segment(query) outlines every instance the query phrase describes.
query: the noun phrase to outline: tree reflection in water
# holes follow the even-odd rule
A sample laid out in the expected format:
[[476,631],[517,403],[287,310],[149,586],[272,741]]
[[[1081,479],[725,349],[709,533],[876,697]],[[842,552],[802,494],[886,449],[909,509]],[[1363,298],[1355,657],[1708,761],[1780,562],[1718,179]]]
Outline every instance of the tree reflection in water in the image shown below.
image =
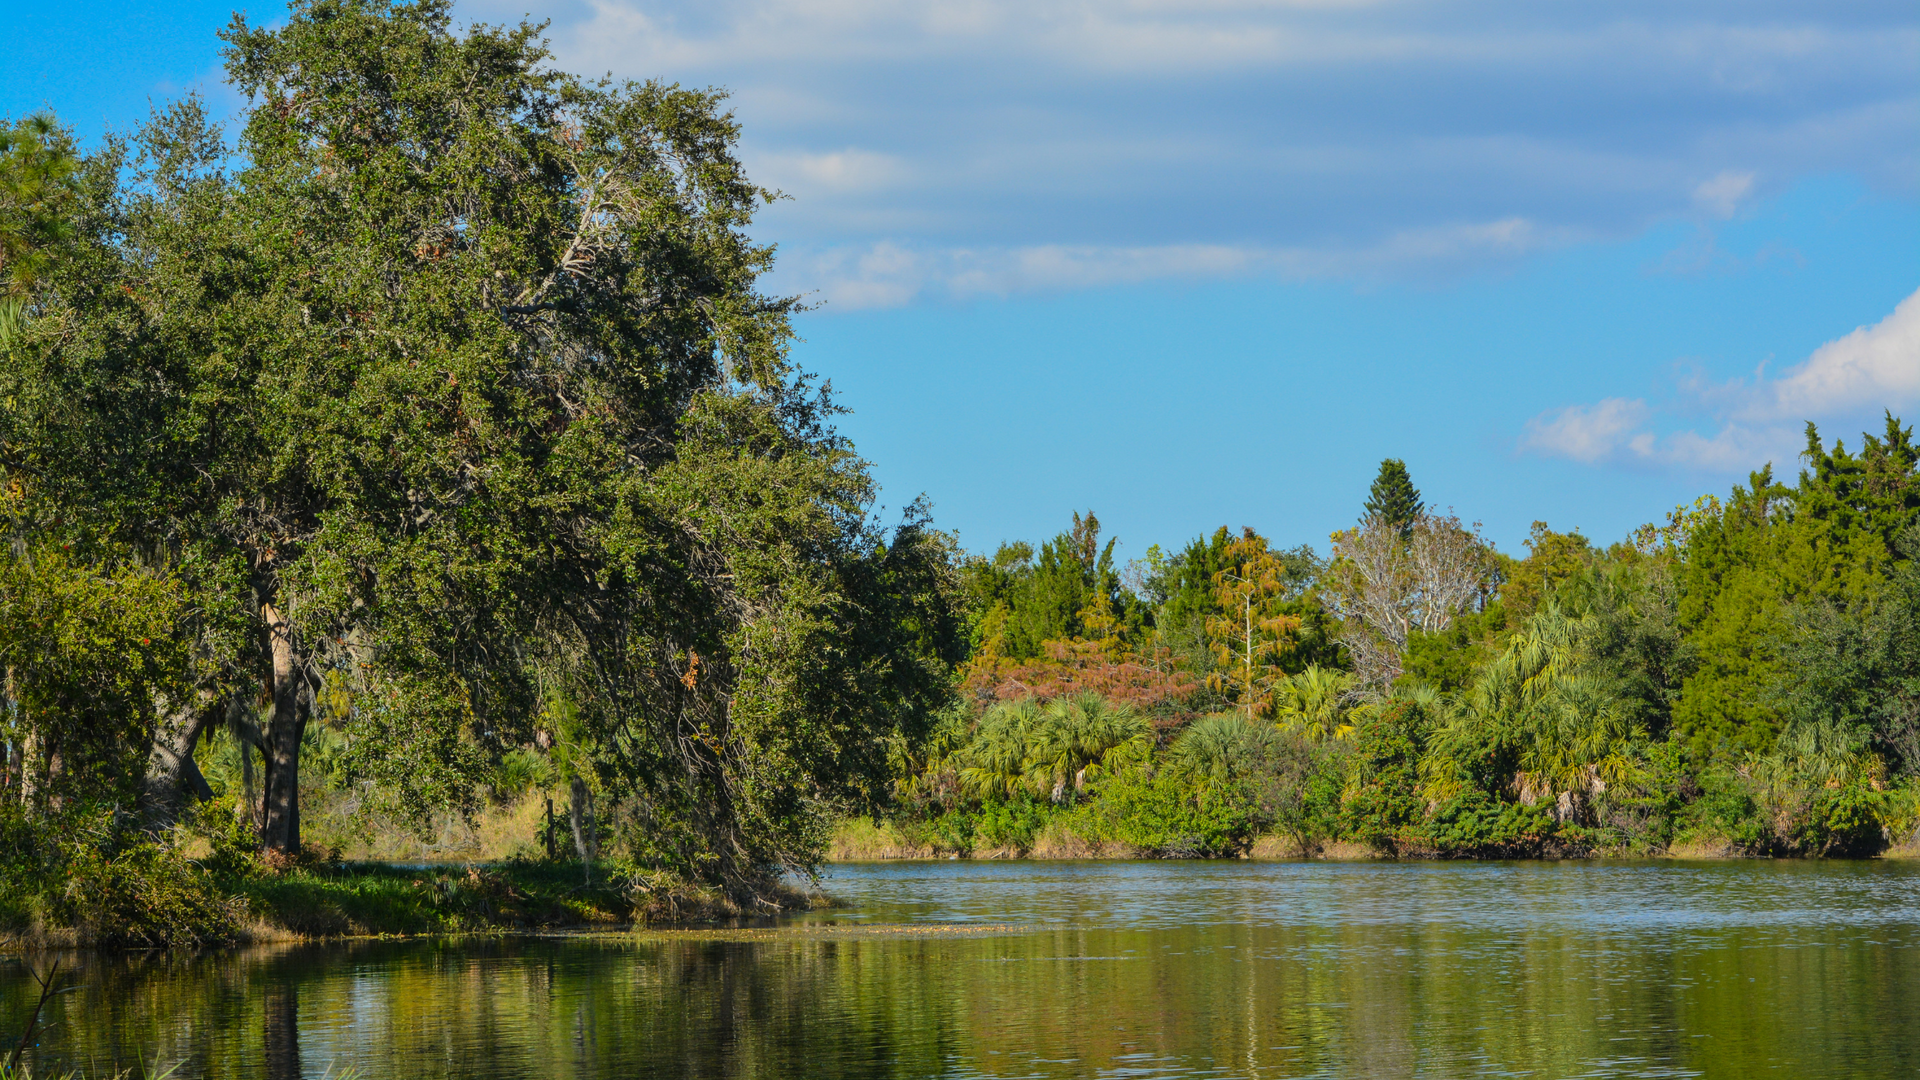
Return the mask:
[[264,992],[264,1049],[263,1058],[267,1080],[302,1080],[299,1044],[298,983],[290,978],[271,982]]
[[[536,939],[477,939],[278,946],[194,956],[72,956],[79,991],[52,1002],[38,1068],[177,1063],[176,1077],[287,1078],[353,1070],[366,1077],[851,1077],[1166,1075],[1381,1077],[1496,1075],[1920,1076],[1920,1035],[1909,1014],[1920,993],[1920,865],[1759,863],[1717,865],[1594,864],[922,864],[839,869],[829,885],[857,906],[777,929]],[[23,1016],[36,988],[18,963],[0,967],[0,1029]]]

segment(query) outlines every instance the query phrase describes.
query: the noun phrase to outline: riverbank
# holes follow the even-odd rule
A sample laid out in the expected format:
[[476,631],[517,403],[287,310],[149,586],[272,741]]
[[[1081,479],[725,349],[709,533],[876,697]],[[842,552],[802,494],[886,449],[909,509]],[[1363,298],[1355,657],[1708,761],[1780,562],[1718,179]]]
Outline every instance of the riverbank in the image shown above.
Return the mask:
[[[831,836],[827,861],[836,863],[923,859],[1030,860],[1121,860],[1159,857],[1159,853],[1115,840],[1086,836],[1067,821],[1049,820],[1022,843],[981,843],[964,846],[923,826],[918,828],[867,818],[839,820]],[[1240,852],[1241,859],[1367,861],[1386,859],[1454,859],[1473,856],[1417,850],[1389,852],[1346,840],[1325,840],[1306,845],[1292,838],[1269,834],[1256,837]],[[1614,850],[1601,848],[1552,852],[1549,857],[1629,857],[1710,860],[1772,857],[1744,850],[1738,842],[1726,836],[1707,834],[1682,839],[1657,849]],[[1919,833],[1886,847],[1875,857],[1885,859],[1920,859]],[[1488,857],[1513,857],[1497,851]]]
[[[65,908],[65,921],[52,911],[37,914],[0,935],[23,947],[163,947],[371,937],[399,937],[626,929],[630,927],[709,924],[827,906],[833,902],[825,894],[783,883],[768,888],[765,895],[745,904],[714,887],[691,883],[669,873],[638,871],[614,863],[596,864],[590,875],[579,863],[510,862],[491,865],[400,866],[375,863],[318,864],[238,875],[206,875],[190,882],[151,880],[137,883],[129,895],[103,909]],[[159,901],[190,888],[214,898],[191,908]]]

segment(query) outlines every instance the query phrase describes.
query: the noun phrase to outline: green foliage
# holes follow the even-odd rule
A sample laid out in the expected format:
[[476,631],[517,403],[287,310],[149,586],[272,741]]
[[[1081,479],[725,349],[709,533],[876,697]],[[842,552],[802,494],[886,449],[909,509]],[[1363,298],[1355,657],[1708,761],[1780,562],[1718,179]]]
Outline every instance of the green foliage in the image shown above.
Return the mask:
[[750,891],[819,858],[829,806],[887,799],[889,740],[924,736],[965,648],[952,546],[917,503],[893,530],[872,521],[868,467],[830,427],[835,407],[796,373],[786,353],[794,304],[757,291],[773,250],[747,236],[753,212],[774,196],[745,177],[721,95],[652,83],[588,83],[550,69],[537,26],[455,28],[448,3],[312,0],[269,29],[238,18],[224,34],[228,75],[248,102],[237,146],[226,145],[196,100],[174,105],[127,144],[111,143],[79,169],[71,255],[46,269],[43,308],[8,347],[0,387],[20,527],[34,537],[162,552],[195,620],[184,636],[200,660],[194,707],[239,717],[263,752],[264,844],[299,852],[299,762],[318,689],[344,696],[342,775],[374,783],[388,806],[420,815],[473,808],[505,752],[535,743],[552,700],[568,702],[595,788],[642,805],[651,850],[680,869]]
[[1148,747],[1149,727],[1145,717],[1128,705],[1111,703],[1097,694],[1084,693],[1053,700],[1044,706],[1027,742],[1026,770],[1036,792],[1044,789],[1051,802],[1060,803],[1068,797],[1069,787],[1074,794],[1084,791],[1090,778],[1097,779],[1110,755],[1140,757]]
[[16,749],[8,771],[13,788],[38,810],[63,800],[82,799],[134,804],[161,710],[188,693],[189,659],[183,637],[186,615],[177,580],[122,559],[87,562],[53,545],[33,545],[18,553],[0,554],[0,664],[9,672],[11,707],[0,713],[0,740]]
[[1416,631],[1409,634],[1402,675],[1446,693],[1458,693],[1469,687],[1477,669],[1497,652],[1501,633],[1510,625],[1508,609],[1498,600],[1477,612],[1464,612],[1455,618],[1447,629],[1431,633]]
[[1404,462],[1399,459],[1387,459],[1382,461],[1377,475],[1371,486],[1368,499],[1363,508],[1363,519],[1377,519],[1387,527],[1398,530],[1404,538],[1411,536],[1413,523],[1425,512],[1425,506],[1418,491],[1413,485]]
[[1050,818],[1047,804],[1022,795],[1010,800],[988,800],[972,818],[971,844],[977,847],[1007,849],[1023,855],[1030,850],[1036,837]]
[[185,826],[188,834],[206,843],[209,853],[200,860],[201,866],[218,877],[230,879],[249,877],[263,870],[258,842],[251,825],[236,810],[236,798],[232,792],[197,804]]
[[1216,787],[1225,789],[1248,784],[1265,769],[1281,742],[1281,733],[1269,723],[1251,720],[1239,713],[1219,713],[1200,718],[1187,727],[1172,744],[1166,755],[1167,771],[1180,778],[1189,788],[1204,793]]
[[192,860],[181,846],[141,832],[115,807],[71,803],[57,813],[32,815],[16,805],[0,806],[0,929],[15,932],[37,927],[74,932],[79,944],[101,947],[171,948],[201,946],[233,941],[248,910],[202,863]]
[[1426,851],[1449,857],[1495,858],[1529,858],[1565,854],[1568,846],[1549,803],[1524,804],[1504,801],[1483,790],[1472,789],[1439,806],[1402,840],[1408,849]]
[[75,927],[92,944],[109,947],[199,947],[234,940],[246,907],[222,892],[208,873],[173,846],[112,837],[106,825],[82,831],[66,854],[67,881],[53,896],[47,914],[61,925]]
[[989,802],[1031,793],[1057,804],[1067,801],[1086,789],[1089,780],[1098,778],[1110,755],[1138,757],[1145,753],[1149,730],[1145,717],[1124,703],[1111,703],[1098,695],[1082,693],[1041,704],[1028,698],[989,707],[963,745],[956,746],[943,764],[956,769],[960,785],[970,796]]
[[1780,731],[1783,717],[1774,689],[1789,672],[1783,660],[1783,635],[1793,603],[1822,601],[1847,607],[1867,602],[1880,590],[1894,563],[1893,543],[1920,514],[1920,486],[1914,479],[1920,452],[1912,444],[1910,431],[1889,414],[1883,437],[1863,436],[1863,452],[1851,455],[1839,441],[1829,451],[1809,424],[1805,469],[1791,489],[1774,481],[1770,468],[1753,474],[1747,487],[1736,487],[1722,514],[1702,521],[1688,533],[1680,578],[1679,623],[1698,661],[1674,706],[1673,716],[1696,755],[1729,757],[1744,751],[1764,754]]
[[75,235],[72,220],[77,163],[71,134],[61,129],[51,115],[36,113],[10,126],[0,125],[0,346],[17,333],[21,318],[53,264]]
[[1884,586],[1865,599],[1845,603],[1821,598],[1807,599],[1794,607],[1790,636],[1782,649],[1782,660],[1794,676],[1781,687],[1780,700],[1789,732],[1819,729],[1883,756],[1893,775],[1920,775],[1920,561],[1920,526],[1911,527],[1899,540],[1896,548],[1903,557]]
[[491,786],[495,799],[504,802],[516,798],[528,791],[550,787],[558,781],[557,773],[547,757],[526,749],[517,748],[507,752],[495,767]]
[[1398,854],[1412,828],[1424,818],[1425,802],[1420,796],[1419,773],[1421,759],[1435,722],[1426,708],[1412,701],[1391,702],[1361,718],[1351,736],[1349,779],[1341,801],[1340,822],[1342,834],[1383,854]]
[[1252,782],[1261,818],[1272,831],[1289,839],[1303,852],[1313,852],[1323,840],[1338,838],[1342,794],[1350,746],[1342,735],[1320,736],[1300,729],[1282,730]]
[[[1193,539],[1180,553],[1145,566],[1140,583],[1143,594],[1157,604],[1154,625],[1177,642],[1189,636],[1197,643],[1191,648],[1204,650],[1204,625],[1209,618],[1219,618],[1228,614],[1220,602],[1217,578],[1222,573],[1236,570],[1234,545],[1259,538],[1248,528],[1236,537],[1224,526],[1209,535]],[[1269,554],[1278,561],[1284,604],[1278,611],[1307,618],[1301,633],[1302,665],[1316,660],[1325,664],[1324,628],[1311,617],[1319,608],[1307,598],[1321,564],[1311,548],[1305,545],[1291,549],[1273,550]]]
[[[1337,651],[1332,664],[1311,657],[1272,684],[1273,727],[1225,711],[1244,687],[1225,678],[1184,698],[1186,714],[1160,713],[1161,740],[1081,792],[1070,827],[1155,850],[1231,851],[1229,836],[1276,830],[1308,852],[1323,841],[1359,841],[1383,853],[1486,857],[1658,852],[1691,846],[1760,855],[1865,856],[1911,834],[1920,820],[1912,779],[1920,756],[1920,542],[1908,432],[1889,416],[1887,433],[1854,456],[1809,437],[1808,469],[1791,489],[1762,472],[1725,502],[1707,497],[1634,543],[1602,547],[1536,522],[1524,560],[1494,558],[1487,593],[1432,630],[1408,628],[1402,652],[1372,657],[1373,671],[1401,671],[1398,682],[1362,685]],[[1222,530],[1169,557],[1155,547],[1129,570],[1129,588],[1155,608],[1150,658],[1197,673],[1221,674],[1222,657],[1207,654],[1205,628],[1225,612],[1217,584],[1247,540]],[[1029,773],[1042,705],[989,706],[971,745],[944,758],[974,770],[935,801],[956,831],[982,799],[1058,790]],[[1319,608],[1315,590],[1339,592],[1354,567],[1340,562],[1325,571],[1309,559],[1286,579],[1299,593],[1303,640]],[[1385,534],[1378,551],[1339,550],[1351,562],[1372,553],[1395,566],[1409,545]],[[930,795],[948,773],[929,756],[913,787]],[[1367,640],[1395,649],[1384,631]],[[1488,554],[1468,543],[1462,557]]]
[[1314,739],[1321,739],[1343,732],[1350,709],[1350,700],[1358,686],[1351,673],[1310,665],[1304,670],[1285,679],[1276,687],[1274,721],[1282,729],[1298,731]]
[[1217,783],[1197,791],[1179,771],[1167,770],[1150,777],[1138,772],[1122,777],[1104,790],[1103,807],[1112,836],[1150,855],[1168,858],[1219,858],[1236,856],[1245,850],[1266,824],[1253,785],[1246,782]]
[[1508,562],[1503,571],[1502,600],[1517,616],[1524,617],[1531,614],[1556,594],[1563,584],[1578,575],[1592,564],[1596,554],[1590,542],[1578,532],[1556,533],[1543,521],[1534,521],[1526,543],[1529,553],[1527,559]]
[[967,601],[972,614],[972,645],[975,656],[998,657],[1019,661],[1047,656],[1047,643],[1086,637],[1124,636],[1137,632],[1147,613],[1134,597],[1123,591],[1114,563],[1115,539],[1100,544],[1101,526],[1091,509],[1083,516],[1075,512],[1070,529],[1043,543],[1037,553],[1026,543],[1002,544],[991,559],[977,556],[967,559],[962,572]]

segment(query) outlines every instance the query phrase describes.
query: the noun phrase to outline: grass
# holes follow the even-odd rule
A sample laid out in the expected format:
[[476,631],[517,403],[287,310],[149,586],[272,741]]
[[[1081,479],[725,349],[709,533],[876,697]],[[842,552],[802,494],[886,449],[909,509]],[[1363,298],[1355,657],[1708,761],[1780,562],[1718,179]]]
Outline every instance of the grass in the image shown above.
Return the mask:
[[149,1072],[144,1068],[120,1068],[114,1072],[82,1072],[77,1068],[63,1072],[36,1072],[31,1065],[8,1065],[0,1062],[0,1080],[167,1080],[167,1076],[173,1076],[173,1067],[164,1068],[158,1072]]
[[511,862],[500,865],[415,869],[379,864],[346,864],[333,867],[309,867],[236,878],[230,886],[245,899],[255,921],[253,936],[339,937],[611,928],[625,925],[668,922],[714,922],[821,904],[824,897],[791,887],[778,890],[772,906],[750,910],[712,887],[691,884],[671,874],[598,865],[588,884],[579,864]]

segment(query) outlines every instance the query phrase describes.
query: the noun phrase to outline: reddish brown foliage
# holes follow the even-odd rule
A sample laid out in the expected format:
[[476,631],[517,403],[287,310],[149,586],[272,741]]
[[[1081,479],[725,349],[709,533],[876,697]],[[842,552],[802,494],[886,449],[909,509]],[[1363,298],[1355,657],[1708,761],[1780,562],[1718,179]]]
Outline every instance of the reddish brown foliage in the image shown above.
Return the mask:
[[1080,692],[1096,692],[1114,702],[1149,709],[1192,693],[1199,686],[1189,673],[1175,669],[1168,662],[1144,663],[1133,657],[1114,658],[1099,642],[1074,641],[1046,641],[1049,659],[1018,662],[996,657],[977,661],[965,682],[965,689],[979,698],[1006,701],[1029,697],[1044,700]]

